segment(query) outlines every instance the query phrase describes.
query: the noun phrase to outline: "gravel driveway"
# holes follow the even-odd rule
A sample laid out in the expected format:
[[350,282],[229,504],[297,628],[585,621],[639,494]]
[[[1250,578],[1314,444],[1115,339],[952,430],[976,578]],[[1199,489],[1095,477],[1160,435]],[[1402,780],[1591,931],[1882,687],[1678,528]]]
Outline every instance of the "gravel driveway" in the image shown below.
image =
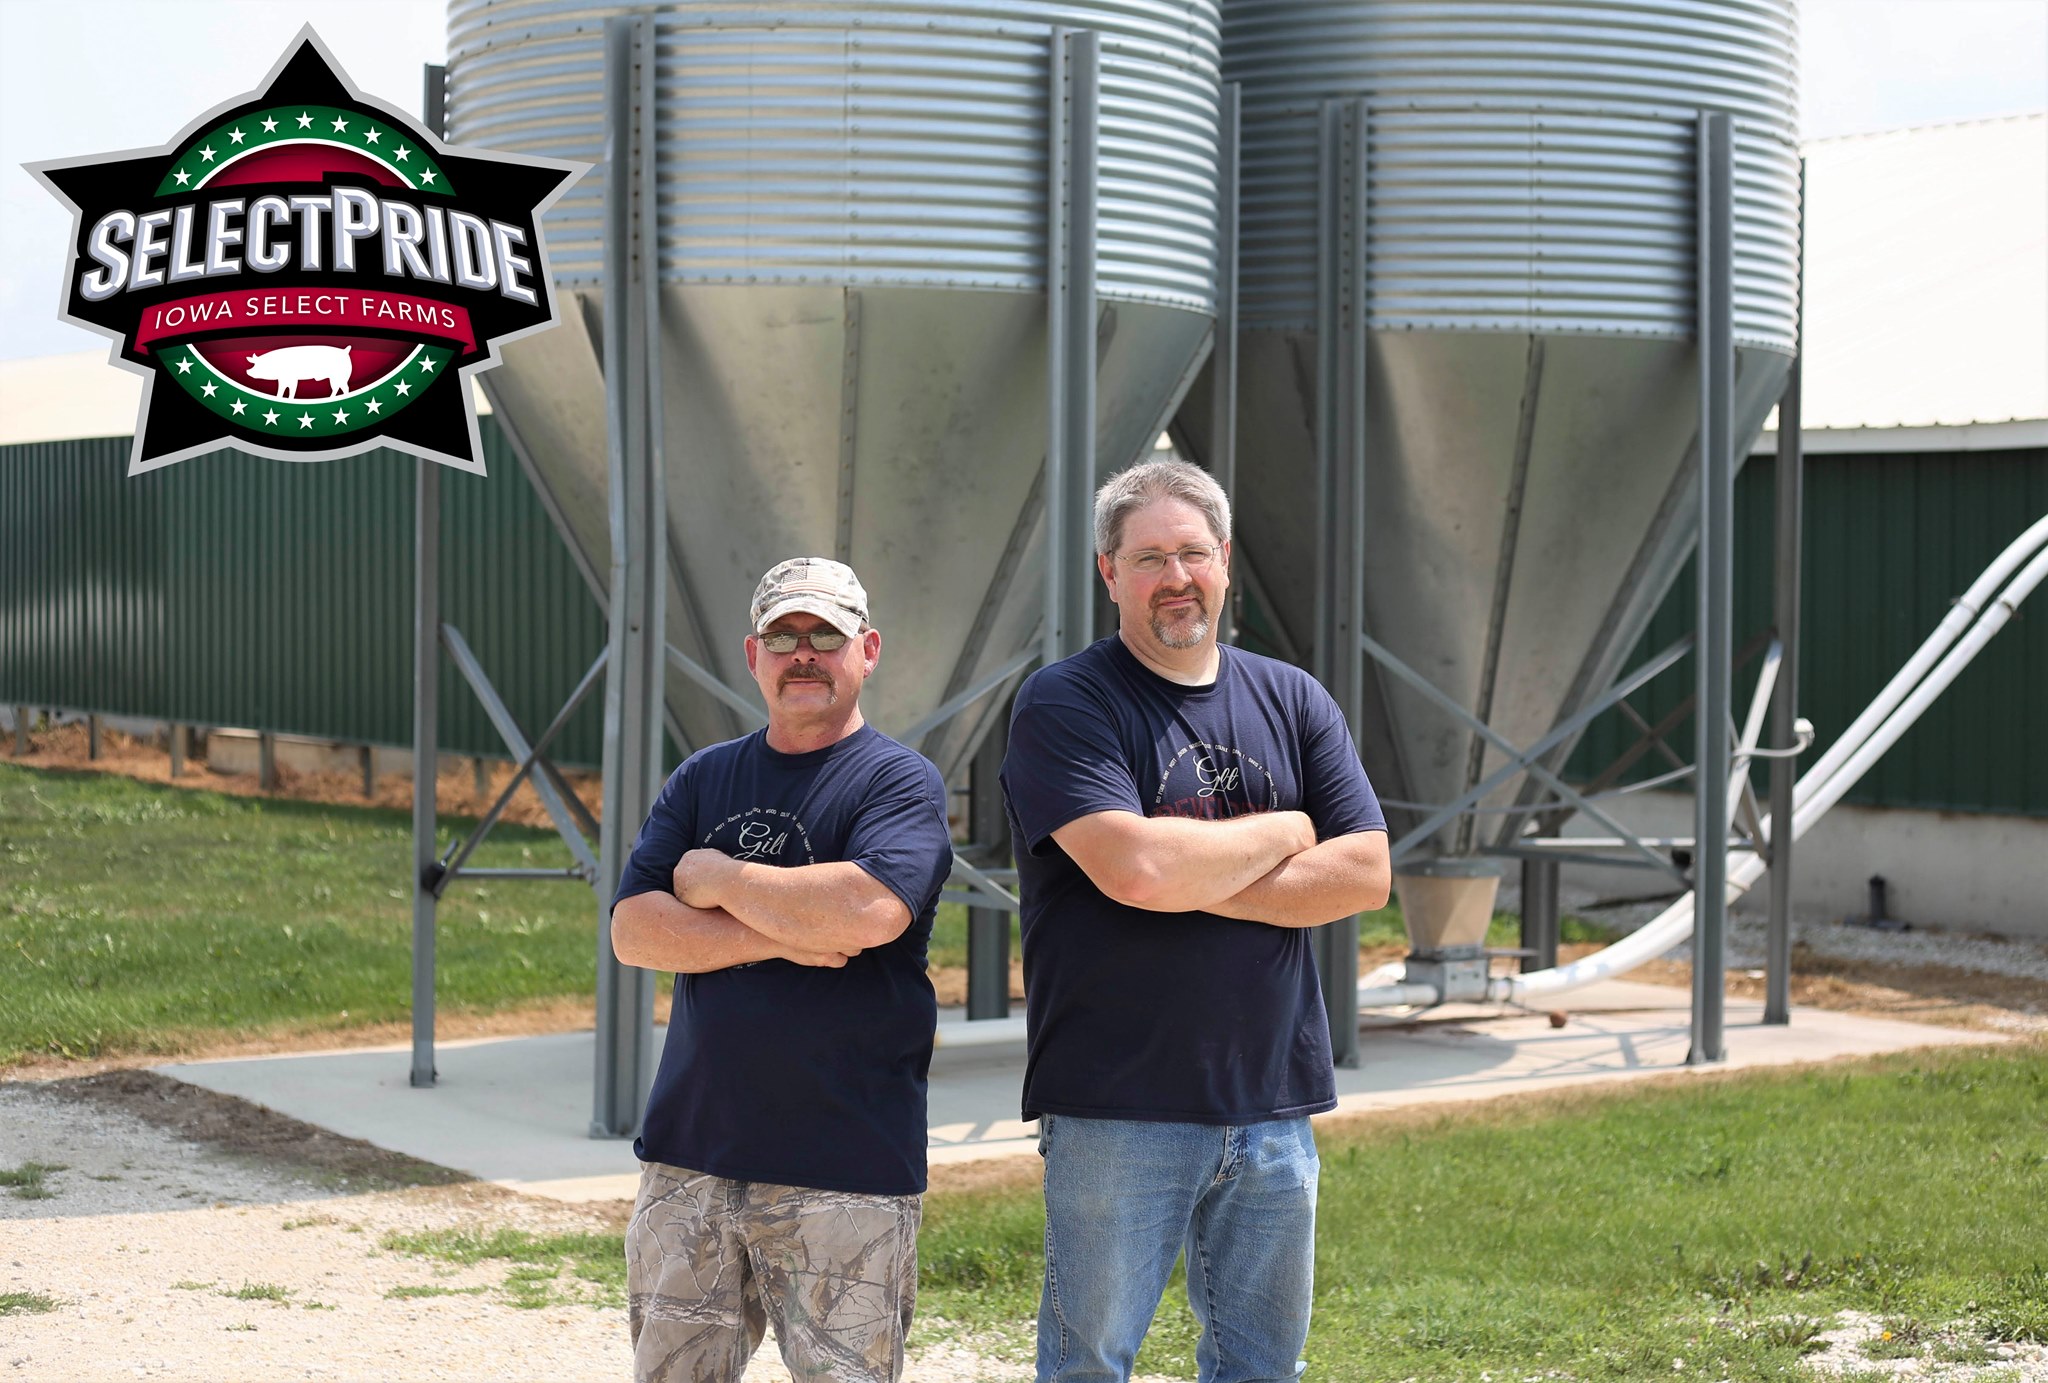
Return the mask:
[[[53,1306],[0,1315],[0,1380],[184,1379],[204,1383],[234,1380],[625,1380],[631,1371],[624,1309],[580,1304],[524,1308],[506,1302],[507,1263],[460,1266],[379,1248],[386,1234],[462,1227],[617,1233],[621,1206],[591,1211],[469,1183],[361,1191],[363,1175],[287,1168],[180,1137],[115,1105],[71,1097],[56,1086],[0,1082],[0,1169],[52,1164],[33,1200],[0,1189],[0,1301],[22,1293]],[[919,1361],[908,1376],[929,1383],[1017,1376],[964,1351],[941,1346]],[[786,1378],[770,1340],[748,1370],[748,1383]]]

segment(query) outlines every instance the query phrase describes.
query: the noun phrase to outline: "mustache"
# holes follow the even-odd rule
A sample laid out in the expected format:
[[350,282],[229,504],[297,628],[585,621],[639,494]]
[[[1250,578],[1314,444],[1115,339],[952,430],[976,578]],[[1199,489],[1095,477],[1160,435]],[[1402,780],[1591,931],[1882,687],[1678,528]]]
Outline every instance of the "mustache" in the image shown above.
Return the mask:
[[1165,601],[1192,598],[1199,613],[1207,614],[1206,600],[1199,586],[1192,583],[1180,590],[1162,590],[1155,593],[1151,601],[1152,608],[1157,610]]
[[829,687],[834,685],[834,679],[828,671],[814,664],[799,663],[794,665],[785,671],[778,680],[778,689],[799,681],[820,681]]

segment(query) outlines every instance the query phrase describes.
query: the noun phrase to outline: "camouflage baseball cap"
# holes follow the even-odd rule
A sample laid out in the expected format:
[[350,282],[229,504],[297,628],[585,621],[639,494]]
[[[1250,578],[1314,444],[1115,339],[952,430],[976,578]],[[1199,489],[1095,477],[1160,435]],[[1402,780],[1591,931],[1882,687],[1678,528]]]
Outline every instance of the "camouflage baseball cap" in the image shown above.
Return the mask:
[[756,634],[781,617],[798,611],[816,615],[849,637],[855,637],[868,619],[868,596],[853,569],[836,561],[820,557],[796,557],[778,563],[765,574],[753,595],[749,615]]

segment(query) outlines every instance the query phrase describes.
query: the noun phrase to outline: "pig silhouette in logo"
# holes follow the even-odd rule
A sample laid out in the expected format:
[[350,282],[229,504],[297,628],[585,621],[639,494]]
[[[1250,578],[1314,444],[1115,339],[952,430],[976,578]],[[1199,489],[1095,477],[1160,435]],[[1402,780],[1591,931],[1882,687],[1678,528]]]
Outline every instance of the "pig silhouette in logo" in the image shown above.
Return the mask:
[[278,398],[295,400],[297,387],[306,380],[325,380],[332,396],[347,392],[353,369],[352,346],[337,347],[325,345],[298,345],[247,356],[250,377],[257,379],[276,381],[279,387]]

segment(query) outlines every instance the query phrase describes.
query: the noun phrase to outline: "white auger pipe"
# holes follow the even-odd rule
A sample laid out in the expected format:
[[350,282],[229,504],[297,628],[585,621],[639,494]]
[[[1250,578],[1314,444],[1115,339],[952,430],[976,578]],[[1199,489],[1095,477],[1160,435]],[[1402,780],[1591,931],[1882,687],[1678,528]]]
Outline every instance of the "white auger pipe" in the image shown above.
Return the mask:
[[[1900,671],[1795,787],[1794,840],[1801,836],[1869,770],[2011,618],[2018,606],[2048,575],[2048,516],[2044,516],[2010,544],[1985,570]],[[1555,995],[1624,973],[1684,942],[1692,933],[1694,897],[1690,892],[1630,936],[1574,963],[1539,972],[1489,980],[1487,990],[1489,1000],[1519,1002]],[[1433,986],[1388,984],[1396,967],[1381,967],[1360,986],[1360,1008],[1436,1003]],[[1732,903],[1767,871],[1763,857],[1751,854],[1730,861],[1728,897]],[[2017,569],[2021,571],[1993,601],[1991,593]],[[1412,998],[1418,988],[1432,997]]]

